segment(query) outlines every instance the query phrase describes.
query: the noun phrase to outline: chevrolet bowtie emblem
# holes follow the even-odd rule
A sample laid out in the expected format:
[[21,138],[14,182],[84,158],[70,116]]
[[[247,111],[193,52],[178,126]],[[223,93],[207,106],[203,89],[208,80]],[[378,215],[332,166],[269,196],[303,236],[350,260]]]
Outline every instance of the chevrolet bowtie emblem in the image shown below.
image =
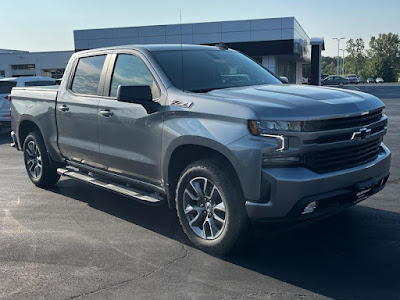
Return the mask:
[[351,138],[351,140],[363,140],[370,136],[371,134],[371,129],[363,128],[362,127],[359,131],[353,132],[353,134]]

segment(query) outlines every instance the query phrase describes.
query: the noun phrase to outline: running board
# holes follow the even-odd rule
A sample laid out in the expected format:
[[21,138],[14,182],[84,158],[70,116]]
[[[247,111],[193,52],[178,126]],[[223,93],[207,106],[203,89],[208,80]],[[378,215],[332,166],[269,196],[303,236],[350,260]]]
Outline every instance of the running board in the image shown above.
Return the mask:
[[132,198],[139,201],[142,201],[148,204],[160,204],[164,202],[164,198],[160,194],[156,193],[151,193],[138,190],[131,187],[127,187],[116,183],[109,183],[98,179],[86,174],[81,173],[77,171],[66,168],[58,168],[56,172],[60,175],[65,176],[85,182],[119,194],[125,196]]

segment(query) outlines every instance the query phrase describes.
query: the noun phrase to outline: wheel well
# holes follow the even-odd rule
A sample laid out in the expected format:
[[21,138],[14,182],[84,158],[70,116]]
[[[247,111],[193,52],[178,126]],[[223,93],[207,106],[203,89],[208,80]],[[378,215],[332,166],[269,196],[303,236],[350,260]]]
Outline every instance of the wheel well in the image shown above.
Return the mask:
[[39,127],[33,122],[31,121],[29,121],[25,120],[27,121],[22,121],[19,127],[19,133],[18,131],[19,137],[19,141],[21,145],[21,147],[23,146],[25,139],[29,133],[35,131],[41,134]]
[[168,170],[168,178],[169,188],[168,203],[171,209],[175,204],[175,194],[176,186],[178,182],[180,176],[184,169],[190,164],[196,161],[206,159],[215,159],[220,163],[220,167],[224,169],[232,176],[235,183],[241,185],[235,169],[227,157],[215,150],[204,146],[194,145],[183,145],[175,149],[171,156],[169,163]]

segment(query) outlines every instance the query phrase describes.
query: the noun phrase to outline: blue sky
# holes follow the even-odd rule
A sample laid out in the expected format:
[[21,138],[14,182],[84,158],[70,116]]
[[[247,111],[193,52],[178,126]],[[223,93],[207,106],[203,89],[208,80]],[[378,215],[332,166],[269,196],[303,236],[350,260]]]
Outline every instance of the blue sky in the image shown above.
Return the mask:
[[[283,0],[240,0],[221,1],[215,0],[185,0],[152,1],[118,0],[109,1],[75,0],[62,1],[46,0],[35,1],[28,0],[2,1],[1,5],[2,15],[2,24],[0,28],[0,48],[36,51],[73,50],[73,29],[80,29],[138,26],[179,23],[179,10],[182,10],[182,23],[252,19],[295,16],[310,37],[324,37],[326,46],[325,55],[335,56],[337,52],[337,42],[331,39],[335,37],[357,38],[362,37],[368,43],[371,36],[389,32],[400,33],[400,0],[363,1],[359,0],[346,1],[342,0],[329,1],[325,0]],[[341,48],[346,46],[341,42]]]

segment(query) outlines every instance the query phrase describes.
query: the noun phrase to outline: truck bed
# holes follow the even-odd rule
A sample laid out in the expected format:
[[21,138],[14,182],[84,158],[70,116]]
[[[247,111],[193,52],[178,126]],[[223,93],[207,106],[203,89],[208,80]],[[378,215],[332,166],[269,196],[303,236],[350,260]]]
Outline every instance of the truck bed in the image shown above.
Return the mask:
[[14,87],[12,90],[12,99],[14,100],[21,99],[33,101],[37,100],[42,101],[54,101],[56,100],[59,89],[59,85],[56,85],[52,86],[29,87]]
[[[31,122],[35,119],[35,125],[39,128],[44,140],[46,147],[51,155],[58,156],[57,137],[57,130],[55,114],[57,96],[59,90],[59,86],[42,86],[38,87],[19,87],[13,88],[11,93],[12,99],[12,123],[15,128],[23,122]],[[22,144],[19,146],[22,148]]]

